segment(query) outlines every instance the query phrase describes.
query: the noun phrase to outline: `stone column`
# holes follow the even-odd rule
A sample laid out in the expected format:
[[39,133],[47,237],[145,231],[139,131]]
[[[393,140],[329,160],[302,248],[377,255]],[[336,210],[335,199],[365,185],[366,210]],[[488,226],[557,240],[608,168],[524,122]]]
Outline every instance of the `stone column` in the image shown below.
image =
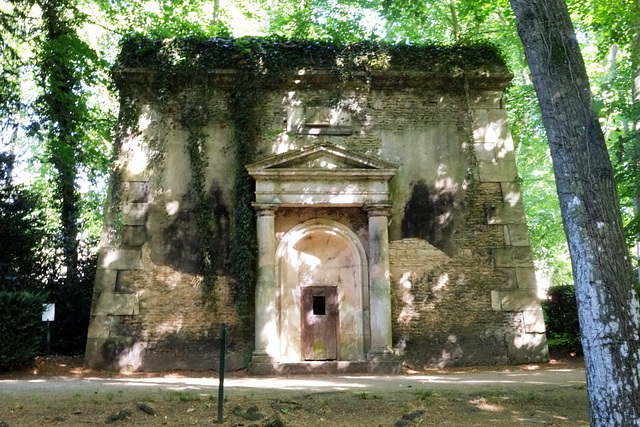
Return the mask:
[[270,362],[279,360],[279,340],[277,328],[276,296],[275,223],[275,211],[278,205],[254,203],[253,206],[257,214],[258,269],[255,294],[255,347],[252,362]]
[[369,353],[369,360],[387,358],[393,354],[392,349],[391,303],[390,286],[389,260],[388,239],[388,211],[390,204],[371,204],[365,206],[369,219],[369,242],[370,246],[369,261],[370,322],[371,334],[371,347]]

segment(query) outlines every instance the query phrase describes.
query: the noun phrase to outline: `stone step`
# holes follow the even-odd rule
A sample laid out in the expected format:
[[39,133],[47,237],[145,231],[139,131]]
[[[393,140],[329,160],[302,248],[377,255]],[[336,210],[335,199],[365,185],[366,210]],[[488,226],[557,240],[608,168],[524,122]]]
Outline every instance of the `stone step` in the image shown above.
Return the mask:
[[402,372],[402,362],[395,360],[393,361],[315,361],[284,363],[274,362],[270,363],[260,362],[251,362],[248,367],[248,374],[253,375],[272,375],[295,374],[394,374]]

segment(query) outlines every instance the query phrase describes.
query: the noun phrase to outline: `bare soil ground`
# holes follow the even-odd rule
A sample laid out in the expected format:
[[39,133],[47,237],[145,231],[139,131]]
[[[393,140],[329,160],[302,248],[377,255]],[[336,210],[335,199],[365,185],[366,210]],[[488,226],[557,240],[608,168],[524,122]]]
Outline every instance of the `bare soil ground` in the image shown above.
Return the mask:
[[[302,427],[333,426],[476,426],[511,427],[515,425],[588,426],[588,405],[585,383],[556,384],[527,382],[509,386],[499,381],[465,386],[441,388],[422,383],[400,387],[391,380],[388,386],[359,390],[337,387],[322,389],[312,387],[248,389],[232,388],[225,392],[223,425],[232,426],[298,426]],[[212,426],[217,422],[218,394],[214,387],[153,387],[148,384],[159,384],[162,380],[199,377],[217,378],[217,372],[180,372],[126,375],[126,379],[139,380],[119,383],[123,376],[111,373],[82,370],[82,359],[52,357],[39,359],[34,367],[28,371],[0,374],[0,427],[55,425],[66,426],[107,425],[122,426]],[[569,357],[549,364],[508,367],[448,369],[443,371],[406,372],[410,375],[440,375],[445,378],[478,373],[501,375],[516,372],[572,370],[583,368],[581,359]],[[97,379],[113,380],[109,388],[92,385]],[[13,387],[22,382],[29,382],[29,392],[21,392]],[[242,372],[227,375],[230,380],[244,377]],[[62,385],[54,388],[45,385],[55,382]]]

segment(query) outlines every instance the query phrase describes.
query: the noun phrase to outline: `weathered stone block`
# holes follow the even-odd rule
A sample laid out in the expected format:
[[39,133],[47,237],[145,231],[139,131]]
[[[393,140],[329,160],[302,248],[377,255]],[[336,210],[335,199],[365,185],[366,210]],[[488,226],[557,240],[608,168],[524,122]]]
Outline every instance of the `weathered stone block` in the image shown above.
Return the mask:
[[476,109],[471,111],[472,118],[472,122],[473,136],[474,142],[484,143],[485,139],[486,130],[489,124],[488,113],[486,109]]
[[537,282],[534,267],[515,267],[516,273],[518,288],[525,289],[537,289]]
[[499,290],[492,290],[491,293],[491,305],[493,310],[496,311],[502,311],[501,300],[501,295]]
[[[487,217],[487,222],[489,225],[508,224],[526,224],[526,217],[523,204],[512,205],[508,203],[498,203],[496,204],[486,205],[485,210]],[[511,234],[511,227],[509,227],[509,236],[511,240],[519,236]]]
[[148,164],[148,148],[141,135],[138,135],[124,140],[121,149],[121,155],[119,160],[123,166],[120,171],[123,181],[144,181],[148,179],[147,162]]
[[495,152],[492,145],[488,145],[482,142],[478,143],[474,143],[474,150],[478,161],[485,162],[495,163],[497,160],[495,156]]
[[103,248],[100,252],[98,259],[98,268],[117,270],[135,270],[142,269],[142,253],[141,249]]
[[129,293],[115,293],[103,292],[99,297],[94,310],[94,315],[105,315],[109,316],[128,315],[137,315],[139,310],[139,300],[137,294]]
[[[488,124],[486,128],[484,139],[485,142],[494,142],[504,144],[510,137],[509,129],[507,121],[507,114],[506,110],[500,109],[492,109],[487,111]],[[511,141],[511,145],[505,143],[504,147],[513,152],[513,145]]]
[[498,160],[497,162],[479,161],[478,166],[480,181],[483,182],[497,182],[512,181],[517,178],[517,172],[515,163],[511,161],[502,161]]
[[94,292],[114,292],[117,278],[117,274],[118,270],[112,269],[105,269],[99,268],[96,270],[95,279]]
[[500,148],[506,151],[513,151],[513,146],[507,122],[506,110],[498,109],[479,109],[472,111],[473,125],[473,136],[475,142],[480,142],[493,143],[496,148]]
[[528,228],[526,224],[510,224],[507,226],[508,230],[510,242],[510,244],[514,246],[530,246],[529,232]]
[[509,268],[500,268],[499,270],[505,274],[506,280],[502,284],[502,288],[508,288],[513,289],[518,287],[517,274],[517,268],[513,267]]
[[109,337],[116,324],[118,321],[118,319],[112,316],[100,315],[94,315],[90,324],[88,331],[88,337],[94,339],[105,339]]
[[545,362],[549,359],[547,343],[545,334],[508,334],[506,338],[509,356],[509,361],[514,364],[540,362]]
[[521,187],[519,181],[512,181],[508,182],[500,182],[503,200],[503,201],[510,204],[512,206],[523,202],[521,192]]
[[503,108],[503,97],[501,91],[482,91],[480,92],[471,92],[469,101],[471,108],[484,109],[484,108],[491,109],[499,109]]
[[544,333],[546,330],[544,320],[543,311],[540,309],[536,310],[527,310],[523,311],[524,327],[526,333]]
[[540,310],[540,303],[535,292],[533,290],[511,289],[503,289],[501,290],[495,290],[491,291],[492,304],[492,308],[497,311],[511,311]]
[[143,245],[147,240],[146,226],[124,226],[122,238],[122,242],[123,246],[130,246],[138,247]]
[[510,246],[512,247],[496,248],[492,249],[495,268],[496,267],[533,267],[533,260],[530,247],[520,246]]
[[146,218],[149,207],[148,203],[128,203],[123,206],[122,210],[123,224],[126,225],[144,225],[146,221]]
[[123,196],[123,201],[126,203],[146,203],[150,202],[151,198],[149,186],[150,185],[148,181],[127,181],[122,183]]
[[511,241],[509,233],[509,229],[507,225],[505,225],[501,228],[503,228],[504,244],[506,246],[511,246]]

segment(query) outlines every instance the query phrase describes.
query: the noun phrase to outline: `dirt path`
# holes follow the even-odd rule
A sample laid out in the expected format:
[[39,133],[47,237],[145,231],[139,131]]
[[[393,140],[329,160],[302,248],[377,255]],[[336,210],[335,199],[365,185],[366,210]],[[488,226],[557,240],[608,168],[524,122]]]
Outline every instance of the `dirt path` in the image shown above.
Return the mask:
[[[557,364],[522,367],[511,367],[489,370],[485,368],[438,371],[387,376],[342,375],[320,376],[297,376],[270,378],[230,374],[225,380],[224,424],[235,426],[415,426],[438,425],[467,426],[496,426],[531,425],[588,426],[588,411],[584,370],[578,365]],[[110,424],[126,426],[185,425],[212,425],[217,418],[218,379],[214,374],[180,373],[105,377],[107,373],[95,373],[69,369],[64,375],[35,373],[0,377],[0,426],[37,426],[54,422],[64,426]]]

